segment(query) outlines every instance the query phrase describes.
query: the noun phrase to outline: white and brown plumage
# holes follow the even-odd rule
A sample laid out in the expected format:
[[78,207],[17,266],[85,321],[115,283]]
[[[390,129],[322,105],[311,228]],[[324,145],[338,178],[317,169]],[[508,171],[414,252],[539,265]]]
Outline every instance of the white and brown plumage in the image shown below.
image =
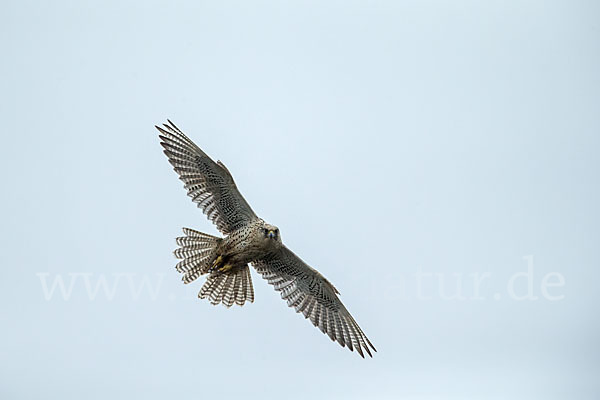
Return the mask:
[[212,304],[222,303],[228,307],[255,301],[248,263],[252,265],[281,295],[290,307],[301,313],[330,338],[351,350],[355,349],[363,357],[365,351],[370,357],[376,350],[337,296],[339,292],[326,278],[305,263],[282,243],[278,228],[257,217],[238,190],[230,173],[221,161],[215,162],[170,121],[162,126],[156,126],[165,153],[182,181],[188,194],[225,237],[219,238],[187,228],[183,229],[185,236],[176,239],[179,247],[173,254],[181,260],[175,267],[183,276],[183,281],[188,284],[202,275],[209,274],[199,293],[199,298],[208,298]]

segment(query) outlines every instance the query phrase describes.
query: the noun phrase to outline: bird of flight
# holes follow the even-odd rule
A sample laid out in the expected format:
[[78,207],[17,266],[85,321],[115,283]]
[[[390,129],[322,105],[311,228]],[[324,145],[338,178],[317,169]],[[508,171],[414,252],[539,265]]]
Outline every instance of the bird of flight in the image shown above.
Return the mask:
[[207,278],[199,293],[199,298],[208,298],[213,305],[221,303],[228,307],[254,301],[254,293],[248,263],[281,294],[288,305],[300,313],[333,340],[353,351],[355,349],[364,359],[364,352],[372,357],[371,350],[377,351],[337,296],[339,292],[325,277],[304,262],[283,244],[279,229],[260,218],[255,214],[238,190],[230,173],[221,161],[215,162],[169,120],[166,124],[156,127],[160,132],[161,144],[168,159],[183,182],[188,195],[217,227],[224,237],[220,238],[183,227],[184,236],[176,239],[178,247],[173,253],[180,260],[176,266],[177,271],[183,274],[182,280],[187,284],[206,274]]

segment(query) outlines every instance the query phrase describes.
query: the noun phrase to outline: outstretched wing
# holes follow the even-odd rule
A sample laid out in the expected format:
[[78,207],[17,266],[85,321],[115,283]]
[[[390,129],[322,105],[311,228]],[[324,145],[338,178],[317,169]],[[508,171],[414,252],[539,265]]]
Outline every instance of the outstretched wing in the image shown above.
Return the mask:
[[277,291],[281,292],[281,297],[287,301],[288,306],[292,307],[307,318],[324,333],[328,334],[331,339],[337,341],[342,347],[347,346],[352,352],[354,348],[364,358],[363,349],[370,356],[372,356],[370,349],[376,350],[337,296],[338,292],[330,282],[318,272],[309,266],[285,246],[281,247],[267,257],[252,264],[255,268]]
[[166,155],[183,182],[188,195],[217,227],[221,233],[227,234],[246,225],[257,217],[238,190],[230,173],[220,161],[216,163],[188,138],[184,133],[168,120],[168,124],[155,127],[161,132],[159,136]]

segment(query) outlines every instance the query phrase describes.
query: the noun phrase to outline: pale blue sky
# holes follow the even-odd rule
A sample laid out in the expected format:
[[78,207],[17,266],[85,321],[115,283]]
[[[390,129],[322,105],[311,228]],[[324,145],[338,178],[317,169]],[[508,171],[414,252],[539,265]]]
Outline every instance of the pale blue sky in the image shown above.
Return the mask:
[[[3,1],[1,11],[0,111],[3,121],[1,263],[0,397],[4,399],[210,398],[305,399],[332,398],[423,399],[596,399],[600,394],[599,254],[600,8],[594,1],[301,1],[78,2]],[[194,298],[202,282],[184,286],[174,268],[174,239],[184,226],[215,234],[216,230],[194,206],[162,153],[153,125],[170,118],[210,155],[226,163],[244,196],[261,217],[279,226],[285,243],[340,288],[342,299],[380,352],[367,361],[335,344],[287,306],[267,283],[254,274],[256,303],[227,310]],[[45,291],[61,279],[70,295]],[[105,279],[109,293],[94,290]]]

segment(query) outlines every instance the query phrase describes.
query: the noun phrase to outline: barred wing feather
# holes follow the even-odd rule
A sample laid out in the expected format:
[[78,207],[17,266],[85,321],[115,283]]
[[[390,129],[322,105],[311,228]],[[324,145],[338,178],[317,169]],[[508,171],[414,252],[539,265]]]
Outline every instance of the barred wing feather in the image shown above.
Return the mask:
[[155,127],[160,131],[161,144],[170,162],[183,182],[188,195],[217,227],[221,233],[228,234],[246,225],[257,217],[238,190],[230,173],[220,161],[216,163],[197,146],[178,128],[169,120],[167,124]]
[[253,267],[280,293],[282,298],[287,301],[288,306],[294,308],[296,312],[301,313],[323,332],[343,347],[348,347],[352,352],[355,348],[364,359],[363,351],[372,357],[371,350],[377,351],[337,296],[339,293],[333,285],[317,271],[310,267],[286,247],[282,247],[263,259],[252,263]]

